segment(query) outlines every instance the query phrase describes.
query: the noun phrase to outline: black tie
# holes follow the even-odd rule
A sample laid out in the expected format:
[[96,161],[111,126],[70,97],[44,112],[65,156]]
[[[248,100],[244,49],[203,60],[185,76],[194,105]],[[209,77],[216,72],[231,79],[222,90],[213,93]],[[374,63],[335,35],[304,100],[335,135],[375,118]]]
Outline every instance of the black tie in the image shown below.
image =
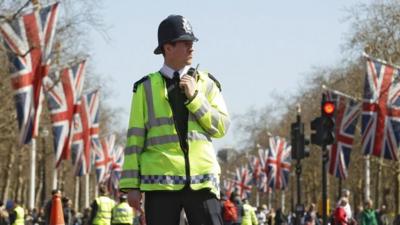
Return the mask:
[[176,80],[180,80],[180,75],[178,71],[175,71],[173,74],[173,79]]

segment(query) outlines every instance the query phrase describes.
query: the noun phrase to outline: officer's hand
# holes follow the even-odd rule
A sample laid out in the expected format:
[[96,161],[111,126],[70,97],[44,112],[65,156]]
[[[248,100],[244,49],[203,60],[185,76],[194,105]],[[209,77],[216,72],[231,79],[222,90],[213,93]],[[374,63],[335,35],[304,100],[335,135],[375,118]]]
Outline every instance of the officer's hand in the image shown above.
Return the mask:
[[128,201],[129,205],[139,211],[141,211],[141,203],[140,205],[142,194],[141,196],[141,192],[138,190],[134,189],[135,190],[129,190],[128,193]]
[[183,75],[180,80],[179,87],[183,89],[187,98],[190,99],[192,99],[194,96],[197,89],[197,85],[194,77],[187,75]]

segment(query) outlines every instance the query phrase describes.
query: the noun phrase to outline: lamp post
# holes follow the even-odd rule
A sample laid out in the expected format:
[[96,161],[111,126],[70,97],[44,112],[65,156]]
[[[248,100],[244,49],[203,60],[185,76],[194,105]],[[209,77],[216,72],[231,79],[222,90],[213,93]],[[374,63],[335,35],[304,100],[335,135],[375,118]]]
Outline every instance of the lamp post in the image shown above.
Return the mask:
[[41,204],[42,206],[45,202],[46,198],[46,191],[47,193],[46,186],[46,139],[49,134],[49,131],[45,128],[41,128],[40,131],[40,135],[42,139],[42,149],[43,147],[42,154],[41,162],[42,166],[41,171],[42,187],[41,200]]

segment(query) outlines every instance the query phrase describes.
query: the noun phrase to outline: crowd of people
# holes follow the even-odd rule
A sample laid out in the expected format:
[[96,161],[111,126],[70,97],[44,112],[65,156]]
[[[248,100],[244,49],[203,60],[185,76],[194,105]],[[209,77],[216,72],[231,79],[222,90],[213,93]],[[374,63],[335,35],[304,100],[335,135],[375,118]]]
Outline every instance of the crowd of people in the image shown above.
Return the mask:
[[[66,225],[87,225],[91,224],[106,225],[139,225],[143,224],[141,213],[136,211],[127,204],[127,197],[125,194],[121,194],[117,203],[114,200],[107,196],[107,191],[104,186],[100,186],[99,191],[99,196],[92,203],[90,208],[86,208],[81,212],[76,212],[72,207],[72,200],[65,196],[61,196],[61,190],[52,190],[52,196],[57,195],[61,197],[62,208],[64,223]],[[0,225],[46,225],[51,224],[52,199],[50,199],[38,210],[36,209],[28,210],[21,205],[19,201],[7,200],[6,202],[0,201]]]
[[[241,199],[234,193],[229,197],[222,195],[221,201],[222,209],[222,217],[225,225],[296,225],[296,213],[292,212],[285,214],[281,208],[268,208],[265,204],[255,207],[250,206],[246,199]],[[344,189],[340,198],[333,209],[327,217],[329,225],[400,225],[400,221],[399,217],[391,218],[388,213],[386,206],[384,204],[377,208],[374,208],[372,200],[368,199],[365,202],[363,206],[358,206],[354,212],[349,203],[350,191],[346,189]],[[303,214],[299,220],[301,225],[323,225],[321,213],[318,211],[315,203],[311,203]]]
[[[136,210],[129,206],[126,194],[121,194],[117,202],[107,196],[107,191],[104,186],[100,186],[99,191],[99,196],[92,202],[91,207],[83,210],[83,212],[76,212],[72,207],[72,201],[68,197],[62,196],[59,190],[53,190],[52,195],[57,195],[61,197],[63,216],[66,225],[87,225],[91,224],[108,225],[144,225],[144,212]],[[262,204],[256,207],[252,206],[247,199],[242,199],[235,192],[228,196],[221,193],[221,215],[224,225],[296,225],[296,213],[291,213],[285,214],[281,208],[268,208],[266,204]],[[373,203],[370,199],[366,200],[363,206],[358,206],[354,211],[349,203],[350,192],[347,190],[343,190],[342,195],[328,217],[328,225],[400,225],[399,218],[392,219],[389,217],[386,206],[382,205],[376,209],[373,207]],[[52,209],[52,200],[50,199],[38,210],[27,210],[17,201],[9,200],[5,202],[0,201],[0,225],[45,225],[50,224],[50,216]],[[316,205],[311,203],[300,219],[301,225],[322,225],[321,212],[318,212]],[[182,211],[180,225],[187,225],[189,224],[183,210]]]

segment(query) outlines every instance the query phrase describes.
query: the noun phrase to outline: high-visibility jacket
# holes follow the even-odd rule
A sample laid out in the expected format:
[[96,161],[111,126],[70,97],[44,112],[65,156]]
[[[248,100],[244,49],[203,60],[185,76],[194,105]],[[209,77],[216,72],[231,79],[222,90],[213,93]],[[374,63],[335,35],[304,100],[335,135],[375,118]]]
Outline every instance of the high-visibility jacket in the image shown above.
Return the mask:
[[254,210],[252,206],[248,204],[243,204],[244,216],[243,214],[242,221],[241,225],[258,225],[258,221]]
[[166,82],[160,73],[156,72],[144,77],[136,87],[133,96],[123,169],[120,184],[120,189],[139,188],[143,191],[160,190],[180,190],[188,183],[193,190],[208,188],[219,197],[219,180],[220,168],[212,145],[211,138],[222,137],[226,132],[230,122],[225,103],[221,94],[219,85],[209,73],[198,72],[196,79],[198,92],[193,99],[185,104],[189,112],[188,121],[188,131],[187,135],[188,149],[184,149],[180,146],[179,137],[174,123],[173,114],[168,98]]
[[114,207],[112,211],[112,219],[111,223],[114,224],[133,224],[134,215],[133,210],[133,208],[129,206],[130,205],[126,202],[122,202]]
[[95,217],[93,221],[93,224],[104,225],[110,225],[111,223],[111,217],[112,209],[114,208],[115,204],[114,200],[106,196],[101,196],[95,199],[98,209],[97,207],[97,212]]
[[23,208],[19,206],[16,206],[14,210],[16,214],[16,219],[12,225],[24,225],[25,223],[24,216],[25,212]]

